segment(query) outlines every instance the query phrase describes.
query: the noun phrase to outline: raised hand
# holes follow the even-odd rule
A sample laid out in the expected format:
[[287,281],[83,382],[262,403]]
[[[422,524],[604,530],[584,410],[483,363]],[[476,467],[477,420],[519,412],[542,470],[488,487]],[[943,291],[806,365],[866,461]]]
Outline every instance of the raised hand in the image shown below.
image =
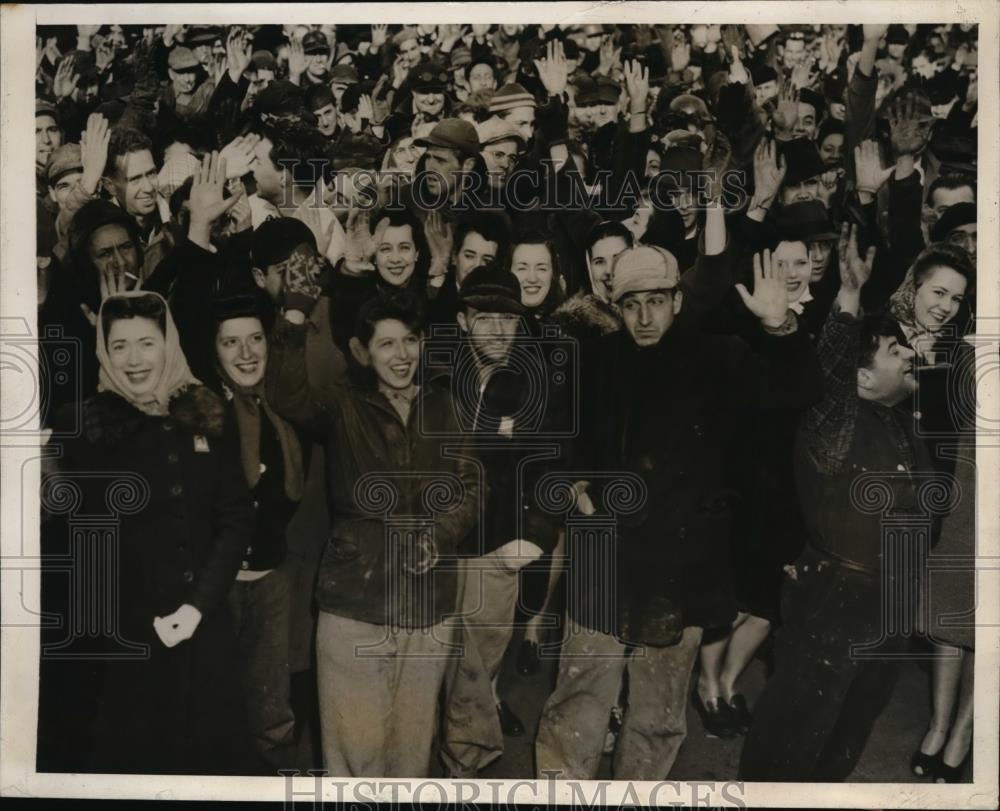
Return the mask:
[[393,65],[393,79],[392,81],[393,87],[399,88],[405,83],[408,73],[408,69],[405,63],[405,57],[401,54],[395,58]]
[[372,99],[368,93],[360,96],[359,101],[358,111],[359,120],[374,123],[374,109]]
[[798,103],[797,90],[790,81],[782,81],[779,89],[776,109],[773,116],[776,136],[782,136],[783,140],[791,139],[798,120]]
[[690,61],[691,45],[685,40],[680,40],[673,45],[670,55],[671,63],[671,70],[678,72],[682,71],[689,65]]
[[818,189],[818,197],[829,209],[829,204],[837,189],[839,181],[843,174],[843,169],[832,169],[821,173]]
[[438,210],[434,209],[429,212],[425,224],[425,235],[431,255],[432,275],[435,275],[435,269],[440,274],[446,272],[453,245],[453,229],[451,224],[446,222]]
[[863,36],[865,40],[874,41],[879,41],[886,35],[888,28],[888,24],[865,24],[862,26],[863,30]]
[[773,141],[762,139],[754,152],[754,191],[753,196],[757,207],[765,208],[769,207],[777,195],[786,172],[784,157],[778,158],[777,147]]
[[225,163],[227,175],[226,179],[230,180],[243,177],[250,172],[254,157],[254,150],[260,139],[259,135],[253,133],[242,136],[238,136],[223,148],[220,154]]
[[850,295],[857,294],[871,276],[876,251],[876,246],[868,247],[865,258],[861,258],[858,251],[857,236],[857,230],[845,222],[842,227],[839,243],[839,268],[841,283],[841,291]]
[[348,214],[346,225],[346,236],[345,259],[347,269],[353,271],[374,269],[371,261],[376,249],[376,245],[370,230],[370,210],[352,204]]
[[208,227],[234,206],[240,198],[242,187],[233,195],[228,198],[223,197],[226,183],[226,159],[214,151],[205,156],[199,169],[193,175],[189,204],[191,220],[191,230]]
[[599,65],[596,72],[604,76],[608,76],[615,66],[619,64],[619,59],[621,51],[620,47],[616,48],[612,39],[609,36],[601,45],[599,56]]
[[301,39],[293,37],[289,44],[288,66],[289,72],[289,80],[294,84],[298,84],[300,79],[306,68],[306,57]]
[[785,323],[788,313],[788,293],[786,285],[786,274],[783,267],[772,261],[770,250],[765,250],[761,253],[755,254],[753,259],[754,275],[754,291],[752,296],[741,282],[735,285],[738,292],[749,311],[758,318],[765,327],[777,329]]
[[819,76],[816,70],[816,61],[812,56],[808,56],[801,62],[794,67],[790,76],[789,82],[794,89],[802,89],[811,87]]
[[108,121],[99,113],[92,113],[88,116],[86,128],[81,136],[81,156],[82,170],[81,184],[86,194],[94,194],[103,174],[107,160],[110,132]]
[[629,112],[635,114],[644,113],[648,108],[648,100],[650,88],[649,75],[649,70],[637,61],[629,61],[624,66],[624,76],[629,105]]
[[138,279],[130,274],[127,275],[123,272],[116,272],[114,268],[101,269],[99,284],[100,297],[102,302],[108,298],[128,291],[135,287]]
[[561,95],[565,90],[568,80],[568,70],[563,45],[559,40],[552,40],[547,44],[545,57],[534,61],[538,76],[550,97]]
[[179,34],[183,31],[185,26],[176,24],[167,24],[163,34],[163,43],[169,48],[178,38]]
[[252,44],[241,27],[235,26],[230,31],[226,41],[226,60],[229,76],[234,83],[238,83],[243,74],[249,66],[252,60]]
[[82,44],[86,44],[89,51],[90,42],[91,38],[100,30],[101,26],[100,24],[94,24],[90,25],[77,25],[78,41]]
[[746,43],[744,29],[739,25],[730,24],[725,26],[722,32],[722,39],[725,53],[732,55],[735,47],[737,56],[740,62],[745,52]]
[[378,50],[384,45],[387,40],[387,24],[373,24],[371,27],[371,46],[373,50]]
[[730,48],[731,62],[728,74],[728,81],[732,84],[740,84],[745,85],[749,84],[750,78],[748,73],[742,61],[739,47],[733,44]]
[[80,77],[75,71],[75,58],[71,53],[61,60],[55,74],[53,85],[53,92],[57,100],[70,97],[77,87]]
[[916,109],[914,99],[911,97],[905,100],[896,100],[889,111],[888,117],[891,135],[891,144],[896,155],[915,155],[924,147],[930,128]]
[[893,173],[893,168],[882,169],[878,145],[874,140],[867,140],[855,147],[854,151],[856,186],[859,193],[866,193],[874,196]]

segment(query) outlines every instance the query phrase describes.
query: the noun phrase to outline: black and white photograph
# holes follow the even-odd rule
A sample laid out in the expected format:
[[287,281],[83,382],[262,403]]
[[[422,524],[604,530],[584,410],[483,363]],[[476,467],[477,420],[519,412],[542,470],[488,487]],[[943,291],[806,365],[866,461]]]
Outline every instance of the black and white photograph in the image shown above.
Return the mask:
[[[912,807],[997,808],[1000,321],[997,263],[998,7],[985,2],[587,4],[5,6],[2,349],[4,794],[128,798],[396,801],[380,784],[425,788],[424,799],[513,804],[512,785],[534,786],[535,803],[616,804],[617,790],[639,791],[630,805],[889,807],[901,791]],[[28,117],[34,105],[34,207],[29,206]]]

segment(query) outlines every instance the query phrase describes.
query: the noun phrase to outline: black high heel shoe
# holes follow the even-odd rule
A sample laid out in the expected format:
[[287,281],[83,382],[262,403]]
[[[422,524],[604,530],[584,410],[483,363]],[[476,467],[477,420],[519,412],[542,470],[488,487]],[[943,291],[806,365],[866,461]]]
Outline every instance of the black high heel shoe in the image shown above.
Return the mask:
[[731,738],[737,734],[737,729],[732,710],[727,702],[720,697],[714,698],[714,706],[704,703],[696,689],[693,693],[692,700],[695,708],[699,715],[707,737],[716,738]]
[[944,763],[939,752],[937,767],[934,776],[935,783],[960,783],[969,757],[968,752],[959,765],[953,766]]
[[942,761],[941,762],[942,753],[944,746],[935,754],[927,754],[923,752],[918,748],[911,756],[910,763],[911,772],[917,776],[934,778],[938,774]]
[[750,730],[752,723],[752,717],[747,704],[745,696],[737,693],[733,695],[728,704],[731,710],[735,728],[739,734],[745,734]]

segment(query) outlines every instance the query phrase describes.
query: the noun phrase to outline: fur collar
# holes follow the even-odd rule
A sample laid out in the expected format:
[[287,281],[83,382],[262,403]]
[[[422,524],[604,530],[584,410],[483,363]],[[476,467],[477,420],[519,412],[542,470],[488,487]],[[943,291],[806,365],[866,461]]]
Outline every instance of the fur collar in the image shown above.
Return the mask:
[[620,317],[612,307],[590,293],[579,292],[567,300],[553,312],[552,319],[570,335],[578,336],[582,333],[605,335],[618,331],[621,327]]
[[[147,420],[160,418],[150,417],[116,394],[109,392],[102,392],[87,400],[83,408],[83,434],[85,439],[92,444],[108,446],[118,445],[139,429]],[[172,399],[169,405],[170,417],[183,429],[193,434],[215,437],[221,436],[225,428],[226,414],[225,404],[221,397],[205,385],[190,386]]]

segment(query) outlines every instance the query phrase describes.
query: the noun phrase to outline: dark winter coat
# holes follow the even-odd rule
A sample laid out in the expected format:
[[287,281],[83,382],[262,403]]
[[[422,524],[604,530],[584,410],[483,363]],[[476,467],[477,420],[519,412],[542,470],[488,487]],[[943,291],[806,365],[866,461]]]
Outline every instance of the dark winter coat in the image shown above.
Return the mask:
[[[718,626],[734,619],[735,607],[729,571],[729,494],[725,480],[725,450],[739,423],[739,414],[748,407],[786,407],[810,402],[821,394],[820,373],[814,350],[804,332],[782,337],[764,335],[758,355],[737,338],[671,328],[654,348],[639,349],[625,329],[599,340],[591,355],[583,359],[582,429],[575,461],[581,471],[620,471],[640,476],[646,491],[640,507],[633,514],[615,514],[612,495],[593,487],[592,499],[599,513],[610,515],[618,524],[613,578],[570,599],[571,612],[578,621],[628,641],[663,646],[677,643],[685,625]],[[585,537],[569,545],[572,569],[582,560],[586,582],[588,566],[607,567],[607,554],[589,548]],[[596,618],[603,615],[612,627],[597,628]],[[596,608],[610,592],[617,600]]]
[[[114,393],[104,392],[70,408],[81,409],[82,435],[64,443],[59,476],[77,485],[82,496],[74,514],[117,518],[118,639],[149,648],[146,658],[109,662],[100,690],[94,739],[92,770],[116,772],[223,773],[237,768],[241,754],[242,698],[240,694],[234,633],[223,602],[239,567],[240,552],[253,528],[253,511],[236,444],[222,438],[224,411],[220,398],[203,386],[193,386],[172,400],[168,417],[147,416]],[[203,616],[192,638],[168,649],[162,644],[153,627],[154,618],[169,616],[185,603],[195,606]],[[85,542],[95,545],[94,556],[102,553],[93,534]],[[114,479],[129,479],[115,487]]]

